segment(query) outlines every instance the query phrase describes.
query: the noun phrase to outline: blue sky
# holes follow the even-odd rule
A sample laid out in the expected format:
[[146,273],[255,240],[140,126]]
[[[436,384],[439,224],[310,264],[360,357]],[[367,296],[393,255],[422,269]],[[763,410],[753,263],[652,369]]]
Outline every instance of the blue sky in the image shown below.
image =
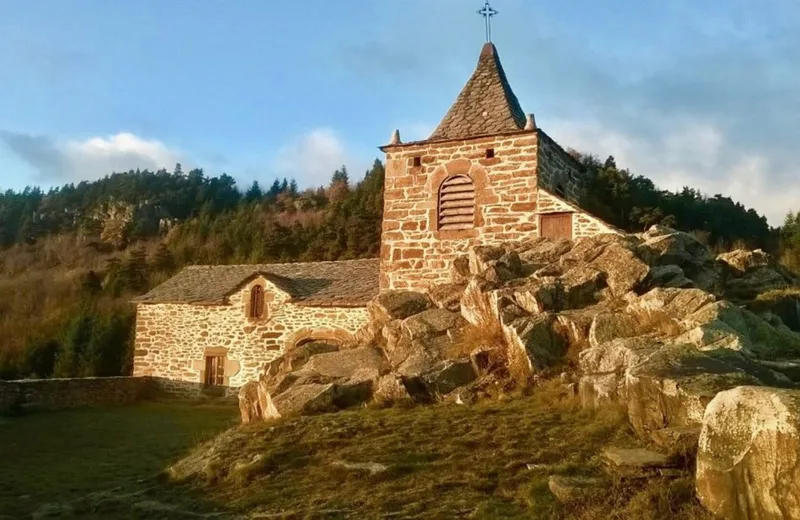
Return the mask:
[[[228,173],[244,184],[256,179],[267,184],[277,176],[296,177],[301,186],[326,183],[333,169],[344,162],[356,178],[375,158],[395,127],[406,140],[428,137],[473,71],[483,40],[483,20],[475,13],[482,0],[307,0],[287,2],[268,0],[0,0],[0,188],[19,189],[29,184],[49,185],[96,178],[115,169],[201,166],[210,174]],[[525,110],[536,114],[537,123],[564,146],[604,156],[614,153],[618,163],[670,190],[689,184],[710,194],[723,193],[758,209],[777,225],[789,209],[800,210],[799,136],[800,121],[800,5],[794,0],[605,0],[493,0],[500,14],[495,20],[494,39],[511,82]]]

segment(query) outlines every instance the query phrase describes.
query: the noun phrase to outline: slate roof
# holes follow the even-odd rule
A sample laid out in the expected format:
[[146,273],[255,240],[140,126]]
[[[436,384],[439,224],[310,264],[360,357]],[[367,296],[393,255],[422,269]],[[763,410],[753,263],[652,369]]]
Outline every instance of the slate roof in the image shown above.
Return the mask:
[[230,295],[256,276],[261,275],[291,296],[291,301],[299,305],[326,307],[363,307],[379,293],[379,259],[374,259],[348,261],[275,264],[198,266],[189,266],[173,277],[144,295],[133,299],[134,303],[152,304],[161,303],[175,303],[205,305],[217,305],[226,304]]
[[461,92],[453,105],[438,127],[431,136],[430,140],[460,139],[499,134],[524,130],[526,122],[526,116],[508,82],[495,46],[491,42],[483,46],[476,70]]

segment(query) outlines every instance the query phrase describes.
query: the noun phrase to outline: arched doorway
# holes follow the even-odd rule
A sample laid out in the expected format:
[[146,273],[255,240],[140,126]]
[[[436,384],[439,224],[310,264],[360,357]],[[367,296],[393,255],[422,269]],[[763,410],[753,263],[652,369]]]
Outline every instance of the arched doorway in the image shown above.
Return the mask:
[[338,351],[345,345],[353,341],[353,335],[342,329],[326,327],[324,328],[306,328],[298,330],[287,338],[284,349],[284,358],[290,365],[290,370],[296,370],[305,365],[309,358],[315,355]]

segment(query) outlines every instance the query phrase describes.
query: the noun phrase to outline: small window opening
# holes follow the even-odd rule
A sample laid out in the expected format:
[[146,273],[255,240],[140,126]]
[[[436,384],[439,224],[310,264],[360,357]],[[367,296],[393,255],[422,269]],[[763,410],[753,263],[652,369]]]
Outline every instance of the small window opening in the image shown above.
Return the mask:
[[260,285],[256,285],[251,290],[250,296],[249,315],[250,318],[257,319],[262,318],[264,314],[265,306],[264,289]]
[[495,156],[495,150],[492,148],[486,150],[486,158],[489,159],[494,158]]
[[422,163],[421,157],[419,156],[415,156],[413,159],[413,166],[416,167],[421,167]]
[[555,194],[560,197],[565,197],[566,195],[564,187],[562,184],[557,184],[555,188]]
[[209,387],[218,386],[224,386],[225,357],[221,356],[206,356],[205,361],[205,386]]

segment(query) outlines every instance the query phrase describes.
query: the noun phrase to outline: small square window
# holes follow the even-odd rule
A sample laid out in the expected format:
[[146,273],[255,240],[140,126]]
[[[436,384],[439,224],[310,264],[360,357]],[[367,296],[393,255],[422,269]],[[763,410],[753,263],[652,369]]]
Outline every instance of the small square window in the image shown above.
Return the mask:
[[415,156],[413,159],[413,167],[421,167],[422,163],[421,157],[419,156]]
[[492,148],[486,150],[486,158],[489,159],[494,158],[495,156],[495,150]]

